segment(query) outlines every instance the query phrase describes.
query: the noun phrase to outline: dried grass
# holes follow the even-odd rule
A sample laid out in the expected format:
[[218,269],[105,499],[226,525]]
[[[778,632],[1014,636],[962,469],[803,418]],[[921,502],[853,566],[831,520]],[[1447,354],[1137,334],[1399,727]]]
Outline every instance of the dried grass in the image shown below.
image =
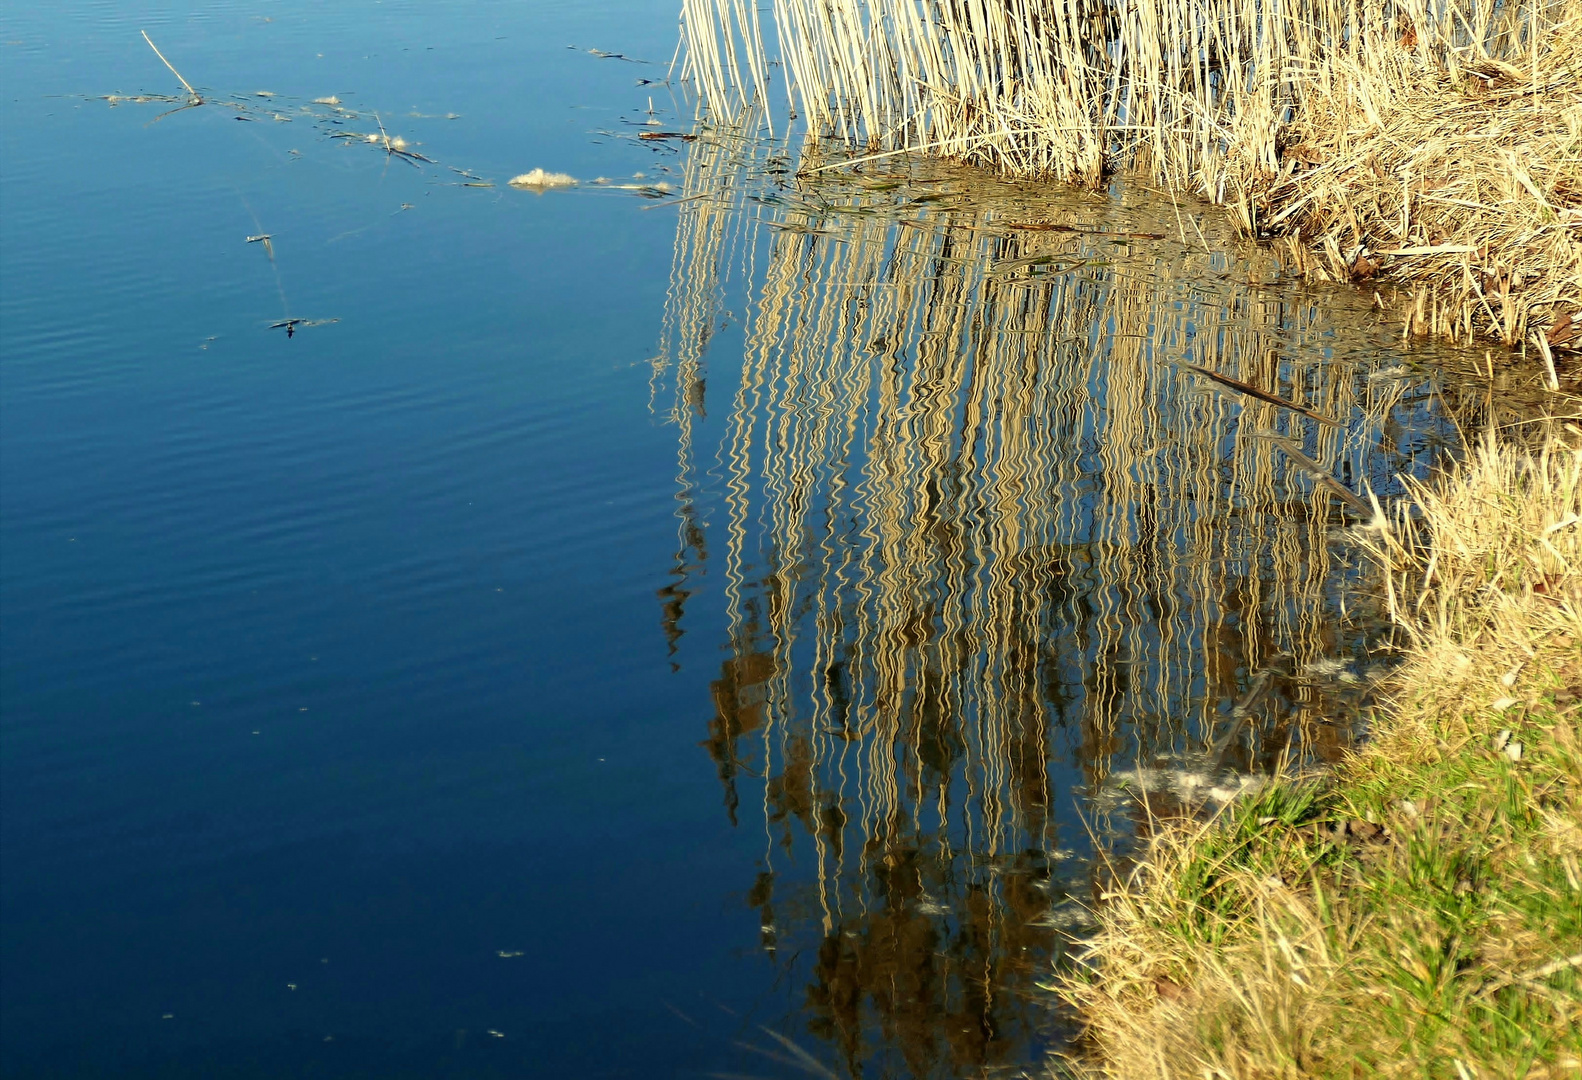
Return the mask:
[[[1344,279],[1386,274],[1409,285],[1408,329],[1533,344],[1547,364],[1553,349],[1582,347],[1582,0],[1127,0],[774,0],[774,34],[789,96],[813,132],[874,155],[915,149],[983,164],[1007,173],[1099,184],[1117,168],[1227,204],[1250,233],[1289,236],[1295,263],[1311,274]],[[725,113],[766,95],[771,64],[756,10],[736,0],[685,0],[686,70],[707,106]]]
[[1417,518],[1381,516],[1368,541],[1383,568],[1392,612],[1411,644],[1372,741],[1321,787],[1310,781],[1276,785],[1216,823],[1160,831],[1147,860],[1104,897],[1084,969],[1059,987],[1088,1023],[1092,1054],[1071,1064],[1077,1073],[1125,1078],[1476,1077],[1573,1077],[1582,1066],[1582,755],[1577,725],[1582,666],[1582,451],[1557,440],[1533,455],[1484,441],[1452,477],[1414,492]]
[[[1484,437],[1448,482],[1430,486],[1407,480],[1411,498],[1396,508],[1394,520],[1363,533],[1363,541],[1383,568],[1392,621],[1409,637],[1409,661],[1400,674],[1391,719],[1374,737],[1366,756],[1403,762],[1433,760],[1447,718],[1460,717],[1469,708],[1499,712],[1520,704],[1515,685],[1541,661],[1555,660],[1575,678],[1582,651],[1582,453],[1556,438],[1531,456]],[[1478,733],[1464,723],[1451,734],[1464,739]],[[1413,511],[1421,514],[1421,524],[1408,520]],[[1542,650],[1559,649],[1552,658]]]
[[1486,57],[1455,65],[1424,62],[1421,43],[1365,58],[1348,55],[1315,72],[1305,90],[1303,107],[1284,131],[1279,177],[1249,176],[1244,187],[1254,193],[1246,217],[1260,228],[1284,232],[1295,264],[1309,272],[1341,281],[1384,275],[1415,290],[1407,330],[1464,339],[1486,334],[1509,344],[1529,344],[1546,360],[1551,349],[1582,347],[1582,198],[1582,4],[1567,2],[1559,20],[1534,37],[1528,56]]

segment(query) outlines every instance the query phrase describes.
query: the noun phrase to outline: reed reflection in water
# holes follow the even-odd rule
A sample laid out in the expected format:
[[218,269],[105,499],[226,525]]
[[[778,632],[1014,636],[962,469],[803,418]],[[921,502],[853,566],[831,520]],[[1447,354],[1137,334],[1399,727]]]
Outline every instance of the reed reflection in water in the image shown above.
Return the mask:
[[[761,912],[763,949],[806,989],[802,1029],[824,1040],[849,1075],[952,1076],[1022,1060],[1053,1019],[1034,990],[1093,890],[1091,837],[1122,846],[1142,817],[1124,785],[1191,800],[1269,769],[1281,754],[1328,759],[1346,744],[1357,698],[1366,688],[1366,620],[1339,618],[1358,576],[1341,532],[1351,515],[1276,439],[1285,439],[1344,485],[1389,492],[1398,472],[1422,473],[1446,438],[1428,379],[1406,369],[1391,337],[1350,294],[1319,295],[1278,281],[1278,268],[1194,209],[1139,196],[1049,192],[917,163],[815,184],[790,182],[791,154],[725,133],[694,144],[688,162],[662,350],[654,365],[655,409],[677,428],[679,546],[674,577],[661,594],[666,635],[717,634],[725,644],[706,740],[732,821],[765,830],[763,861],[747,900]],[[693,626],[685,604],[710,576],[722,577],[727,626]],[[1256,385],[1336,424],[1242,395],[1186,369],[1188,363]],[[708,382],[710,344],[733,318],[743,327],[744,356],[717,356]]]

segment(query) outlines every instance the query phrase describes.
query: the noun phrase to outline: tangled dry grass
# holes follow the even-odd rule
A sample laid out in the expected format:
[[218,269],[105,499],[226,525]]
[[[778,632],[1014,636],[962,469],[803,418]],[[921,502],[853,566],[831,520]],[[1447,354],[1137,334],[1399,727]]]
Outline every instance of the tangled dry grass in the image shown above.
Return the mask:
[[923,151],[983,164],[1003,172],[1098,185],[1119,169],[1224,204],[1255,234],[1286,239],[1294,263],[1309,274],[1339,279],[1386,277],[1405,286],[1406,329],[1464,338],[1482,334],[1535,350],[1547,371],[1554,351],[1582,346],[1582,0],[1030,0],[776,0],[770,27],[742,0],[685,0],[686,70],[707,106],[727,112],[768,93],[775,63],[782,65],[785,90],[815,136],[840,141],[858,154]]
[[1311,72],[1301,106],[1279,136],[1279,168],[1276,174],[1244,161],[1235,188],[1247,193],[1242,211],[1246,227],[1283,235],[1294,263],[1311,274],[1339,280],[1364,280],[1380,275],[1412,289],[1406,329],[1466,340],[1483,335],[1530,348],[1555,383],[1554,351],[1582,349],[1582,4],[1567,3],[1522,56],[1465,58],[1442,45],[1440,62],[1407,22],[1391,47],[1345,56]]
[[1081,1076],[1247,1080],[1346,1077],[1546,1078],[1578,1075],[1582,1062],[1582,751],[1578,725],[1582,680],[1582,450],[1558,440],[1534,455],[1484,443],[1448,481],[1414,492],[1420,523],[1401,515],[1373,529],[1369,542],[1388,582],[1390,607],[1411,645],[1372,741],[1327,781],[1278,783],[1218,822],[1161,832],[1148,859],[1108,895],[1083,969],[1059,988],[1089,1023],[1092,1055],[1068,1063]]

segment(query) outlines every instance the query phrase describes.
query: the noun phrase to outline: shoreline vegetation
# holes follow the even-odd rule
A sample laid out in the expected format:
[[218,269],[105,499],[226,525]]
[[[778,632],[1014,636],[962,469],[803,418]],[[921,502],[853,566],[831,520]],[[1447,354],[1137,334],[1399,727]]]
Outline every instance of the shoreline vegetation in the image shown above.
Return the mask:
[[[1436,482],[1417,486],[1354,534],[1375,559],[1405,661],[1387,682],[1366,743],[1328,774],[1278,778],[1208,822],[1160,822],[1139,862],[1105,892],[1080,963],[1054,986],[1087,1032],[1054,1075],[1167,1078],[1436,1077],[1458,1080],[1582,1075],[1582,428],[1547,420],[1538,437],[1482,438]],[[723,115],[779,93],[813,136],[803,173],[913,152],[958,159],[1016,177],[1102,186],[1117,174],[1221,204],[1245,233],[1271,243],[1289,269],[1311,279],[1360,283],[1400,317],[1403,334],[1495,343],[1515,375],[1572,390],[1582,341],[1582,0],[1127,0],[955,0],[929,7],[906,0],[776,0],[770,21],[744,0],[684,0],[685,70],[706,106]],[[839,160],[816,164],[830,141],[845,148]]]
[[1392,617],[1408,643],[1366,742],[1328,775],[1281,778],[1211,821],[1161,826],[1143,860],[1105,895],[1081,963],[1055,987],[1084,1023],[1086,1043],[1055,1067],[1054,1075],[1154,1078],[1444,1077],[1456,1080],[1568,1077],[1582,1071],[1582,715],[1582,434],[1572,426],[1533,452],[1485,437],[1462,463],[1360,534],[1379,567]]
[[876,156],[920,151],[988,167],[1003,174],[1099,186],[1118,173],[1223,205],[1246,233],[1275,243],[1291,268],[1312,279],[1379,283],[1379,303],[1398,312],[1405,333],[1497,341],[1519,350],[1553,391],[1566,375],[1565,354],[1582,349],[1582,0],[1267,0],[958,0],[928,8],[910,0],[776,0],[770,21],[743,0],[683,0],[684,72],[708,108],[721,115],[783,95],[815,141],[845,145],[853,168]]

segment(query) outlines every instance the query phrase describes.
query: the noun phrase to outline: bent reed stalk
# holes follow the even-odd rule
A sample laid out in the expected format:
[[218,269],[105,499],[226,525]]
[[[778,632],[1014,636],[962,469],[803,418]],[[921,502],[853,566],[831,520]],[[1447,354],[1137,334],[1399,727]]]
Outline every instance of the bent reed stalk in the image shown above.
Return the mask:
[[1552,350],[1582,347],[1582,0],[943,0],[773,0],[774,62],[755,8],[738,0],[685,0],[685,70],[706,106],[721,116],[767,97],[772,66],[783,65],[784,90],[812,133],[875,156],[915,147],[1014,174],[1097,185],[1118,168],[1227,205],[1248,233],[1289,237],[1291,261],[1312,276],[1351,281],[1384,274],[1409,286],[1407,329],[1462,339],[1481,334],[1532,347],[1552,366]]

